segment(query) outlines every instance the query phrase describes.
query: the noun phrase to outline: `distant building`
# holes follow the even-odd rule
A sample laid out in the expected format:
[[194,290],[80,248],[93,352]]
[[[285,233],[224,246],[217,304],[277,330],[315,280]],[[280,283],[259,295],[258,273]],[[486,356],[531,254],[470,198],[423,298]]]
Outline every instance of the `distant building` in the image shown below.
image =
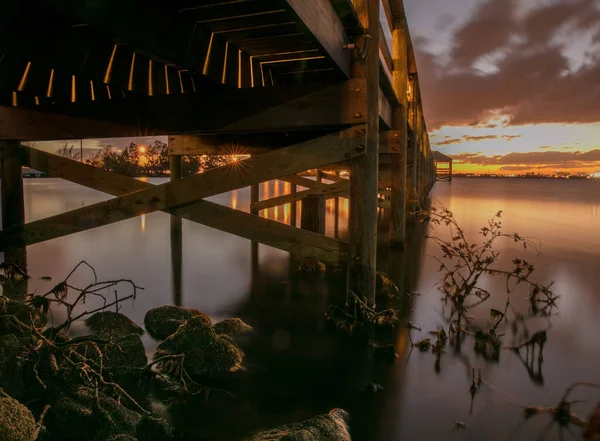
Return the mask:
[[556,176],[565,178],[570,176],[570,171],[563,171],[557,170],[556,172]]

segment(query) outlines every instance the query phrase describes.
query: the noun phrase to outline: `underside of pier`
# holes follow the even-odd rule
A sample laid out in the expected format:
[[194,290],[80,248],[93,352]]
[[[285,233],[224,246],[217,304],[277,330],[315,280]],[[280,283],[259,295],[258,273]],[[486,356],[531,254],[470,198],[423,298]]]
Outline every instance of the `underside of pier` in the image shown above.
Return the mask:
[[[399,248],[405,244],[408,224],[435,182],[436,174],[421,103],[418,73],[402,0],[142,0],[86,2],[59,0],[3,0],[0,5],[0,164],[2,200],[2,226],[0,246],[6,260],[25,266],[25,246],[161,210],[173,215],[173,229],[181,234],[181,217],[307,258],[312,258],[335,265],[348,264],[348,289],[374,302],[378,210],[389,210],[389,245]],[[147,136],[167,135],[171,165],[171,181],[157,186],[35,149],[27,141]],[[24,216],[22,165],[113,195],[111,200],[26,224]],[[325,198],[349,198],[349,237],[347,242],[325,236],[321,224]],[[249,159],[188,177],[181,177],[181,155],[211,155],[227,153],[232,145]],[[307,217],[301,228],[258,217],[260,210],[291,203],[294,211],[299,200]],[[253,202],[249,213],[211,203],[204,198],[251,185]],[[291,183],[291,194],[258,201],[258,184],[276,178]],[[298,175],[309,170],[317,174],[315,180]]]

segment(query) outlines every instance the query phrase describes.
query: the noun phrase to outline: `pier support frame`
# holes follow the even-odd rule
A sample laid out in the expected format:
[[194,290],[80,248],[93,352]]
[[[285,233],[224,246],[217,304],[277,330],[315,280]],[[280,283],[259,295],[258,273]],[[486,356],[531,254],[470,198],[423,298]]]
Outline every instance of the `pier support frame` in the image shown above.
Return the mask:
[[[24,205],[24,195],[22,171],[22,162],[20,156],[20,142],[16,140],[0,140],[0,172],[2,228],[4,230],[15,227],[21,227],[25,224]],[[26,251],[25,244],[16,243],[14,247],[4,252],[4,262],[16,264],[26,271]]]
[[[172,266],[173,288],[173,304],[177,306],[182,306],[182,276],[183,254],[183,241],[182,218],[175,215],[170,215],[170,222],[171,257]],[[170,181],[173,182],[182,178],[182,155],[173,155],[169,157],[170,175]]]
[[391,158],[391,182],[389,226],[389,242],[391,247],[403,247],[406,239],[406,221],[407,147],[408,132],[407,123],[408,114],[407,109],[408,54],[406,28],[404,20],[399,17],[394,19],[392,36],[393,78],[393,85],[394,91],[399,100],[399,104],[393,109],[393,128],[398,131],[394,134],[397,138],[395,146],[398,150],[390,154]]
[[[352,76],[366,78],[367,108],[367,119],[365,153],[362,157],[352,160],[350,178],[349,245],[347,290],[365,298],[370,306],[375,304],[375,285],[377,238],[377,209],[378,187],[379,145],[379,50],[379,20],[380,0],[355,0],[354,5],[358,16],[371,38],[368,52],[364,60],[355,49],[352,67]],[[365,40],[364,36],[357,42],[359,46],[364,47]]]
[[323,235],[325,234],[325,225],[326,203],[325,195],[316,195],[309,195],[302,199],[301,204],[301,228],[310,231]]

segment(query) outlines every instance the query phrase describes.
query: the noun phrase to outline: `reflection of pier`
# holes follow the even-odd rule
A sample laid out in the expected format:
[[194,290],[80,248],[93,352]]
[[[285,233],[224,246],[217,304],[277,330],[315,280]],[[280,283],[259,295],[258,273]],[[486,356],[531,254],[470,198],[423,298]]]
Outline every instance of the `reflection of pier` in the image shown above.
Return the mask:
[[[100,2],[80,4],[42,0],[33,5],[16,0],[6,0],[0,22],[0,118],[5,122],[0,129],[3,229],[0,235],[0,251],[9,251],[6,258],[24,264],[24,246],[157,211],[162,211],[304,257],[312,257],[338,265],[349,261],[349,288],[373,300],[377,248],[376,233],[378,210],[387,210],[389,243],[401,247],[406,240],[407,209],[419,207],[436,177],[422,108],[417,68],[401,0],[282,0],[229,2],[196,0],[147,3],[141,0]],[[252,156],[231,165],[180,179],[173,172],[171,182],[155,186],[21,145],[22,141],[134,136],[169,135],[169,153],[175,163],[184,155],[219,154],[235,152]],[[22,165],[116,196],[111,200],[25,224],[23,212]],[[253,194],[250,213],[208,202],[205,198],[279,178],[289,184],[289,193],[277,196]],[[329,199],[339,211],[348,200],[349,222],[347,239],[339,235],[324,235],[321,230],[328,205],[322,199]],[[315,231],[297,228],[298,202],[305,205],[306,225]],[[270,219],[265,210],[278,207],[290,224]],[[316,180],[298,175],[308,170],[316,170]],[[35,34],[22,35],[23,28],[36,29]]]

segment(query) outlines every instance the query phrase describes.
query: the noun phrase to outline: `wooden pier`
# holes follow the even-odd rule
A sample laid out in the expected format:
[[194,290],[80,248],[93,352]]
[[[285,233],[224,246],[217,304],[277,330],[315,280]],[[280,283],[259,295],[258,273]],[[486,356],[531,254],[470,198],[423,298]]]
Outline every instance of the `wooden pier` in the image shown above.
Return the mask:
[[432,151],[434,161],[436,181],[452,181],[452,164],[453,160],[451,157],[444,154],[438,151]]
[[[0,234],[0,248],[6,260],[25,265],[25,246],[161,210],[173,215],[172,230],[180,242],[182,218],[302,256],[348,267],[348,288],[374,303],[378,209],[389,210],[389,245],[403,247],[412,212],[420,206],[437,178],[421,102],[418,73],[402,0],[173,0],[169,2],[123,1],[80,2],[60,0],[3,0],[0,9],[0,162],[3,230]],[[171,160],[171,182],[156,186],[28,147],[23,142],[33,141],[167,135]],[[110,200],[25,224],[21,167],[27,167],[116,196]],[[251,158],[189,177],[181,178],[181,155],[227,154],[231,145]],[[341,197],[350,199],[349,241],[345,242],[323,235],[324,199]],[[252,211],[247,213],[206,201],[207,197],[251,185]],[[297,200],[303,203],[302,229],[259,217],[259,210],[290,203],[295,214]],[[258,184],[278,178],[293,185],[290,195],[259,201]],[[316,181],[298,175],[304,171],[317,169]],[[323,170],[337,170],[336,176],[323,183]],[[380,21],[380,8],[387,19]]]

